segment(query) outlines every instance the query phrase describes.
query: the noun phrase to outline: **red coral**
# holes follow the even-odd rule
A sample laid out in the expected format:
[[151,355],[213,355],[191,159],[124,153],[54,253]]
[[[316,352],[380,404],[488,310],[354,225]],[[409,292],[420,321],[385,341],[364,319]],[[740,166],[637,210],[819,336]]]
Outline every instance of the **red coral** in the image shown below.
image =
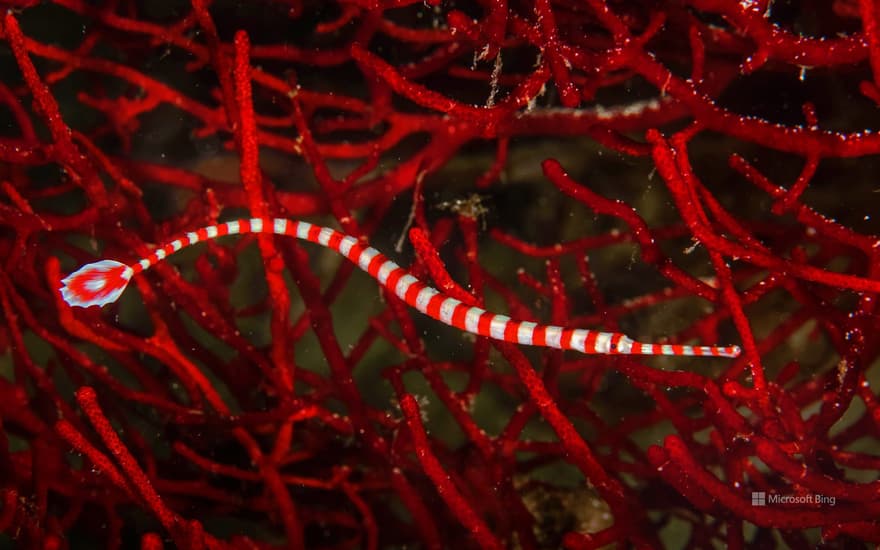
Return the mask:
[[[0,530],[21,547],[109,546],[150,548],[376,547],[417,543],[429,547],[593,548],[617,542],[649,546],[773,544],[780,536],[790,547],[880,543],[880,429],[878,307],[880,258],[873,156],[880,152],[878,5],[867,0],[800,4],[745,1],[626,2],[551,0],[458,2],[369,1],[228,3],[193,0],[192,5],[56,0],[7,2],[0,37],[8,46],[0,92],[4,132],[0,140],[0,305],[5,323],[0,329]],[[645,341],[743,343],[744,355],[736,360],[587,356],[468,338],[415,312],[352,266],[313,248],[266,235],[208,242],[138,277],[118,305],[73,311],[56,291],[63,274],[97,258],[132,262],[176,233],[247,215],[313,218],[399,256],[414,272],[463,302],[568,326],[622,330]]]

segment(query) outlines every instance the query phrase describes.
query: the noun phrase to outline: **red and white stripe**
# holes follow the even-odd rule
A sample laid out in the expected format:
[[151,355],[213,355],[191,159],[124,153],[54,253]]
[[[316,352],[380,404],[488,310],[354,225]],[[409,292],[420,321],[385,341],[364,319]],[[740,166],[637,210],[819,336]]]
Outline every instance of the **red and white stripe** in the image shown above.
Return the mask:
[[[377,250],[333,229],[299,221],[285,219],[251,218],[206,227],[189,233],[166,244],[138,262],[121,270],[98,269],[99,262],[85,266],[64,280],[65,285],[60,291],[69,304],[79,306],[102,305],[118,298],[130,278],[184,247],[203,241],[227,235],[265,233],[290,236],[316,243],[338,252],[357,265],[407,303],[426,315],[467,332],[513,343],[575,350],[591,354],[613,354],[736,357],[741,353],[738,346],[697,346],[670,344],[645,344],[634,341],[624,334],[562,327],[514,320],[504,315],[495,314],[478,307],[469,306],[421,282]],[[96,289],[113,288],[112,297],[105,292],[99,296],[90,294]],[[102,279],[105,273],[118,273],[118,280],[106,281]]]

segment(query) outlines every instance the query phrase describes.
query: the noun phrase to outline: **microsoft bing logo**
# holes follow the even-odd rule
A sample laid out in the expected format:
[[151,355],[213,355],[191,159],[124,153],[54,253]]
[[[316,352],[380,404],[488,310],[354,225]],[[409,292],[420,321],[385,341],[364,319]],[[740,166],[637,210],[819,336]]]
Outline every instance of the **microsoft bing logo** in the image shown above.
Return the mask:
[[751,492],[751,502],[752,506],[766,506],[766,492]]
[[782,495],[772,492],[768,495],[765,491],[756,491],[751,493],[751,502],[752,506],[764,507],[770,505],[783,505],[794,506],[811,505],[836,506],[836,497],[815,493]]

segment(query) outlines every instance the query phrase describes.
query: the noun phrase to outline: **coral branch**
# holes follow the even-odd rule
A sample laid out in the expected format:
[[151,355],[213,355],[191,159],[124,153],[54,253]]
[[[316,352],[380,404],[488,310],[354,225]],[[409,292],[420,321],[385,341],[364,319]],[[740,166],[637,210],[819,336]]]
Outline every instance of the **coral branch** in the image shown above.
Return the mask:
[[406,394],[400,398],[400,405],[406,419],[416,453],[427,475],[435,485],[438,492],[448,505],[451,511],[463,525],[471,531],[474,537],[482,548],[498,549],[502,548],[501,544],[484,523],[467,503],[448,475],[443,470],[441,465],[432,452],[429,446],[428,438],[421,421],[418,405],[412,395]]

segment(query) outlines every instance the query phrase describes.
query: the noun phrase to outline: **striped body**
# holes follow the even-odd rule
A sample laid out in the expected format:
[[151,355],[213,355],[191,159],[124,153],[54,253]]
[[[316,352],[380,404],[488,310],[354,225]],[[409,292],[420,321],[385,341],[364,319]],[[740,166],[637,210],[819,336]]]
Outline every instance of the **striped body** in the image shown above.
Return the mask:
[[[228,222],[190,232],[156,250],[150,255],[122,271],[101,271],[97,276],[91,263],[65,278],[61,293],[69,304],[79,306],[102,305],[118,298],[130,278],[184,247],[219,236],[253,233],[269,233],[294,237],[316,243],[338,252],[357,265],[407,303],[421,312],[446,324],[474,334],[514,343],[574,350],[590,354],[620,354],[737,357],[741,351],[738,347],[700,346],[637,343],[623,334],[582,329],[574,329],[514,320],[504,315],[495,314],[478,307],[469,306],[424,284],[379,251],[333,229],[295,220],[253,218]],[[109,300],[106,292],[99,297],[90,295],[90,289],[111,287],[116,295]],[[115,273],[119,280],[94,283],[101,273]]]

